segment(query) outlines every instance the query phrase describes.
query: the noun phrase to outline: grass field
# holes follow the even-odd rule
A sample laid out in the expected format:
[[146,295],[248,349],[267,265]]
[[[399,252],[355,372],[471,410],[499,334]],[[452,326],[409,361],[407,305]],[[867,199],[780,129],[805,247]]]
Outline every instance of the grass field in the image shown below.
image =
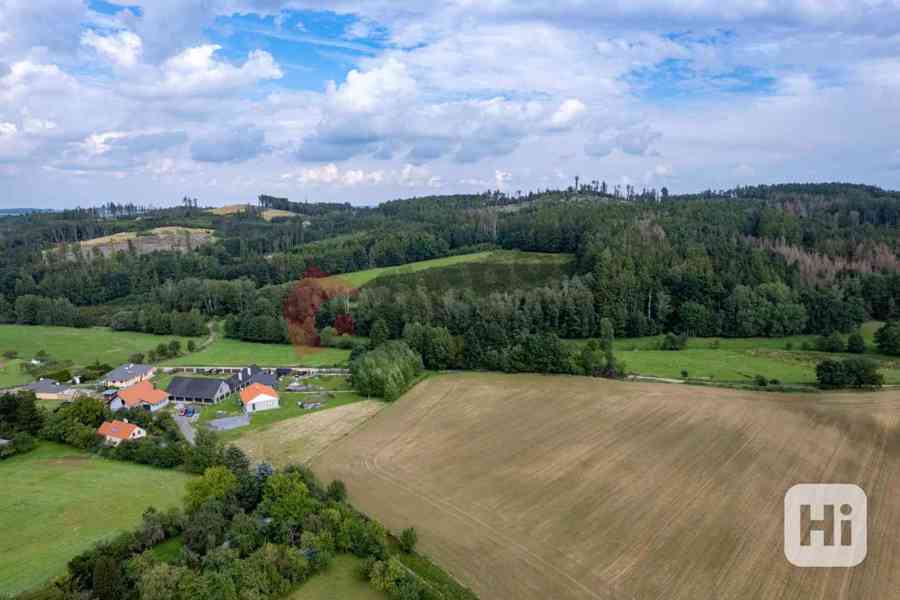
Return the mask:
[[469,263],[492,262],[500,264],[519,264],[525,266],[529,264],[546,263],[565,263],[571,260],[570,255],[536,253],[512,251],[486,251],[475,253],[458,255],[388,267],[375,268],[344,274],[332,276],[323,280],[326,284],[330,284],[353,288],[359,288],[372,281],[383,276],[409,274],[432,269],[436,269]]
[[20,369],[21,360],[0,358],[0,388],[14,386],[26,383],[31,379],[28,375]]
[[[314,471],[326,482],[338,477],[347,483],[351,501],[395,532],[413,524],[419,532],[420,548],[486,600],[517,598],[720,600],[753,598],[856,599],[896,597],[899,589],[900,499],[895,490],[900,473],[900,392],[780,395],[712,388],[527,375],[457,374],[429,378],[311,461]],[[793,484],[801,482],[858,483],[869,497],[869,544],[867,561],[853,569],[801,569],[790,566],[783,556],[783,495]]]
[[185,485],[190,476],[179,472],[102,459],[62,445],[43,443],[32,452],[0,462],[0,595],[32,588],[50,578],[64,573],[68,560],[100,540],[137,525],[144,510],[151,505],[161,509],[181,504]]
[[304,348],[298,349],[288,344],[263,344],[218,337],[209,346],[195,353],[184,355],[178,358],[160,363],[164,366],[245,366],[253,363],[263,367],[270,366],[307,366],[311,367],[346,366],[350,354],[349,350],[330,348]]
[[387,595],[374,589],[369,583],[359,575],[357,570],[362,564],[362,560],[348,555],[338,555],[327,572],[315,576],[303,584],[298,590],[288,597],[288,600],[387,600]]
[[184,349],[189,338],[181,338],[174,336],[159,336],[143,333],[114,331],[108,328],[73,328],[49,326],[11,325],[0,325],[0,352],[8,350],[16,350],[22,359],[31,359],[39,350],[44,350],[53,358],[60,361],[71,360],[75,366],[84,366],[97,360],[114,366],[127,361],[130,355],[139,352],[147,352],[161,343],[167,343],[173,339],[179,339]]
[[358,288],[383,275],[402,273],[410,273],[423,270],[439,268],[462,263],[485,261],[494,253],[488,251],[476,253],[458,255],[388,267],[375,268],[338,275],[326,278],[326,282],[338,282],[343,285],[354,288]]
[[[803,344],[814,344],[816,336],[805,335],[780,338],[690,338],[684,351],[657,351],[662,336],[616,340],[614,345],[618,358],[625,363],[627,372],[666,378],[682,378],[682,370],[687,370],[690,378],[725,383],[750,383],[755,375],[760,375],[789,384],[816,384],[815,368],[818,363],[829,358],[845,358],[857,355],[825,353],[801,350]],[[881,324],[876,322],[865,323],[862,329],[869,351],[866,356],[880,362],[886,384],[900,384],[900,358],[874,354],[874,333]]]

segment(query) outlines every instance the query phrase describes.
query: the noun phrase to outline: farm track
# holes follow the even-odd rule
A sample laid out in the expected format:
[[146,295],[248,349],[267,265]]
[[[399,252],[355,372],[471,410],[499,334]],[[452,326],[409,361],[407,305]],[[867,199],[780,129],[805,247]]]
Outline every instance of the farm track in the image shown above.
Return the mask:
[[[900,597],[900,542],[895,534],[900,524],[900,503],[895,490],[900,472],[900,395],[893,391],[877,394],[772,395],[701,387],[609,382],[581,378],[468,374],[433,377],[331,446],[311,462],[322,479],[343,478],[355,504],[396,531],[412,524],[419,530],[422,549],[486,600],[515,598],[594,599],[667,598],[693,600],[709,598],[856,599]],[[795,569],[784,561],[781,545],[783,493],[799,481],[857,482],[870,494],[870,556],[858,569]]]

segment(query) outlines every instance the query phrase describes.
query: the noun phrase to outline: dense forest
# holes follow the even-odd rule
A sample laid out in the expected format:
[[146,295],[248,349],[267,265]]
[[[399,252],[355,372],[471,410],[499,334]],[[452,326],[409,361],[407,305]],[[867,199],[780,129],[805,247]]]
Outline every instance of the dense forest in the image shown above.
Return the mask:
[[[284,319],[284,303],[295,281],[309,275],[335,274],[401,264],[490,248],[572,254],[572,267],[537,285],[525,276],[490,286],[491,276],[457,268],[452,286],[408,278],[378,280],[347,296],[325,298],[315,324],[319,331],[334,326],[337,319],[351,320],[357,333],[368,335],[376,322],[385,327],[389,338],[401,338],[409,324],[442,328],[463,344],[464,365],[482,364],[470,357],[509,346],[526,335],[554,335],[564,338],[600,338],[602,321],[609,321],[617,338],[671,332],[693,336],[776,336],[854,331],[865,319],[892,320],[900,316],[900,194],[869,186],[830,184],[757,186],[691,195],[613,190],[595,181],[576,188],[511,195],[499,193],[402,199],[373,207],[354,207],[348,204],[307,204],[261,195],[258,205],[304,215],[263,220],[257,211],[217,216],[191,201],[173,209],[153,210],[111,204],[98,209],[32,214],[0,218],[0,321],[81,326],[95,324],[160,333],[198,332],[205,318],[228,318],[226,334],[256,341],[287,342],[291,331]],[[144,231],[169,224],[215,230],[214,243],[188,251],[120,252],[104,257],[59,251],[79,241],[122,231]]]

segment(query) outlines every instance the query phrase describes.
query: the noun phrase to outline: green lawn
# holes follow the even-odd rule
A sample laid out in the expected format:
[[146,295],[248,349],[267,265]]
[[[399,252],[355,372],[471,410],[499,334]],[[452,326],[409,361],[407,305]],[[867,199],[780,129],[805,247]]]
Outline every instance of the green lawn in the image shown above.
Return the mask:
[[166,361],[160,364],[166,366],[243,366],[254,364],[265,367],[272,366],[306,366],[313,367],[346,366],[350,354],[349,350],[330,348],[303,348],[299,350],[289,344],[262,344],[219,337],[206,348],[196,353],[184,355],[176,359]]
[[114,331],[108,328],[76,328],[45,326],[11,325],[0,325],[0,355],[3,351],[16,350],[21,359],[30,359],[39,351],[44,350],[54,359],[62,361],[71,360],[75,366],[84,366],[97,360],[114,366],[127,361],[130,355],[139,352],[147,352],[161,343],[167,343],[173,339],[179,339],[184,350],[189,338],[181,338],[174,336],[159,336],[143,333]]
[[316,575],[303,584],[290,596],[287,600],[387,600],[387,595],[374,589],[371,585],[360,576],[358,570],[362,563],[361,559],[348,555],[338,555],[327,572]]
[[26,383],[31,379],[28,374],[22,371],[20,367],[22,361],[18,359],[11,359],[0,358],[0,388],[14,386]]
[[[662,336],[617,339],[614,344],[617,357],[625,363],[628,373],[668,378],[682,378],[682,370],[687,370],[690,378],[703,379],[727,383],[749,383],[755,375],[762,375],[769,379],[777,379],[786,384],[815,384],[815,364],[827,358],[839,359],[857,355],[824,353],[802,350],[803,344],[814,344],[816,336],[802,335],[783,338],[690,338],[684,351],[657,351]],[[876,354],[874,346],[874,333],[881,324],[876,322],[863,324],[862,331],[870,351],[864,356],[880,361],[886,384],[900,384],[900,359]]]
[[68,560],[100,540],[137,525],[144,510],[150,506],[163,509],[181,504],[185,484],[191,476],[180,472],[103,459],[65,446],[43,442],[33,452],[0,462],[0,588],[0,594],[9,594],[35,587],[50,578],[64,573]]

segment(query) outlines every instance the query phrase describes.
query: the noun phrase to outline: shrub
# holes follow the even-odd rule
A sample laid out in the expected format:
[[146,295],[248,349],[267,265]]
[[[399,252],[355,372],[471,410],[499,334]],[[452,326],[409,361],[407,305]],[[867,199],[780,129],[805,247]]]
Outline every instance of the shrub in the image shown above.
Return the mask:
[[682,369],[681,372],[681,376],[684,380],[685,379],[689,378],[689,371],[686,369]]
[[787,341],[785,345],[785,349],[788,351],[789,351],[793,350],[794,346],[793,342],[789,341]]
[[839,333],[835,331],[826,336],[819,336],[816,340],[816,350],[823,352],[838,353],[846,351],[846,346],[842,337]]
[[683,349],[686,345],[688,338],[687,334],[682,333],[677,335],[672,333],[668,333],[663,338],[660,345],[660,350],[673,351],[678,351]]
[[762,375],[756,375],[753,379],[755,386],[760,387],[765,387],[768,385],[768,381],[766,377]]
[[900,321],[891,321],[882,326],[875,334],[876,345],[881,353],[895,356],[900,355]]
[[139,352],[132,354],[129,358],[129,362],[139,364],[144,362],[145,357],[144,353]]
[[334,480],[328,485],[327,494],[330,499],[339,502],[343,502],[346,498],[347,494],[346,491],[346,487],[343,481],[339,480]]
[[191,353],[195,352],[196,350],[196,344],[194,340],[188,340],[187,345],[187,351]]
[[862,335],[858,330],[849,335],[847,342],[847,351],[856,354],[862,354],[866,352],[867,348],[866,344]]
[[64,369],[59,371],[54,372],[46,374],[46,378],[51,379],[55,381],[62,382],[66,382],[72,380],[72,374],[68,369]]
[[828,359],[819,363],[816,368],[817,381],[820,387],[825,389],[879,387],[883,384],[883,376],[878,372],[879,364],[873,360],[862,358],[849,358],[842,361]]
[[412,526],[403,530],[399,538],[400,547],[403,552],[409,554],[413,552],[418,540],[417,532]]

